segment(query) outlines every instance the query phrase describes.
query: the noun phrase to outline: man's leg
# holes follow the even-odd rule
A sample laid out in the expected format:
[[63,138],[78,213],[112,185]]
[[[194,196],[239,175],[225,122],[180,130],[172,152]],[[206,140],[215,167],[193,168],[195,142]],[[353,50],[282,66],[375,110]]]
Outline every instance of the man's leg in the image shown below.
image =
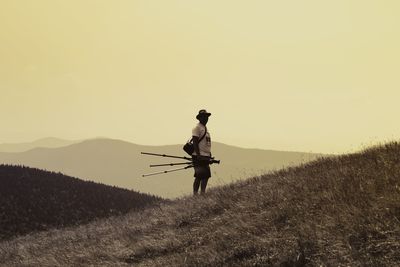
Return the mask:
[[193,185],[193,194],[196,195],[197,195],[199,188],[201,180],[200,178],[195,177],[195,179]]
[[204,178],[202,179],[201,180],[201,194],[204,194],[205,193],[208,181],[209,178]]

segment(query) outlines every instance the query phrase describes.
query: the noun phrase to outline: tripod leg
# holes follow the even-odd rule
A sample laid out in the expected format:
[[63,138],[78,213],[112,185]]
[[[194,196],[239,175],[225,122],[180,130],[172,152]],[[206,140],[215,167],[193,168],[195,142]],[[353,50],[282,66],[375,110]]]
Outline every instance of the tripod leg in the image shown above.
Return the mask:
[[162,174],[166,173],[173,172],[186,169],[193,167],[193,165],[191,165],[181,168],[174,169],[163,171],[147,174],[142,175],[142,177],[152,176],[153,175]]

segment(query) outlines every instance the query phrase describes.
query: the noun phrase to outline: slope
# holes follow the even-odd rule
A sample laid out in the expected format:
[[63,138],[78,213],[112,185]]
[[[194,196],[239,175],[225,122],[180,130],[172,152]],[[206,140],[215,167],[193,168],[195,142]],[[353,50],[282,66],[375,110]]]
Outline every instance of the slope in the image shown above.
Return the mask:
[[6,266],[33,265],[169,266],[400,266],[400,143],[391,143],[355,154],[320,159],[294,168],[289,168],[211,190],[205,197],[188,197],[144,211],[138,216],[132,214],[95,223],[66,231],[51,232],[47,234],[37,234],[0,244],[0,258]]
[[88,222],[96,218],[125,214],[131,210],[138,210],[161,200],[159,198],[123,189],[85,181],[55,173],[24,167],[0,165],[0,240],[31,232],[47,230],[51,228],[75,225]]

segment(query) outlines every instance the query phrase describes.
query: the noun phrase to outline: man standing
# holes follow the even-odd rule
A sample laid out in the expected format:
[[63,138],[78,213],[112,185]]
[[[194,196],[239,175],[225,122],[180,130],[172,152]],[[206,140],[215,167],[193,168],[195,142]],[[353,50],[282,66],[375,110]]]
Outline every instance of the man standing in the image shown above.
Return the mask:
[[201,194],[205,193],[208,180],[211,177],[210,166],[209,167],[211,156],[211,139],[210,134],[207,129],[206,125],[211,114],[204,109],[201,109],[196,117],[200,122],[194,127],[192,131],[192,135],[194,147],[194,151],[192,155],[193,160],[194,164],[194,175],[195,179],[193,185],[193,191],[194,195],[197,195],[200,186],[201,184]]

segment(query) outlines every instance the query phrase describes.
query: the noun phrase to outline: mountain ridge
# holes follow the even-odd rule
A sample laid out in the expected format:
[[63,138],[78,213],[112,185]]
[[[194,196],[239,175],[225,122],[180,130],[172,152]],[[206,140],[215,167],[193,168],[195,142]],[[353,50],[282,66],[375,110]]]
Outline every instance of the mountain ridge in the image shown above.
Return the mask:
[[[139,146],[146,147],[161,147],[178,146],[182,146],[182,144],[172,144],[158,145],[142,144],[117,138],[99,137],[95,137],[86,139],[76,140],[69,140],[56,137],[45,137],[33,141],[25,142],[20,142],[0,143],[0,153],[14,153],[11,151],[5,151],[1,150],[1,146],[5,145],[6,146],[11,145],[9,146],[15,145],[20,146],[18,145],[32,144],[32,149],[42,148],[47,149],[45,148],[51,149],[80,144],[88,142],[105,141],[117,141]],[[291,150],[285,150],[271,149],[252,147],[243,147],[238,145],[234,145],[216,141],[213,141],[213,144],[226,145],[224,146],[232,147],[240,149],[249,150],[257,150],[275,152],[303,153],[317,154],[322,155],[329,155],[331,154],[309,151],[307,152]],[[59,141],[64,143],[67,145],[61,145],[52,147],[42,146],[39,144],[47,141],[52,141],[56,142]],[[27,152],[25,151],[16,151],[16,153],[23,152]]]
[[42,138],[29,142],[22,142],[8,143],[4,143],[0,144],[0,152],[11,153],[16,153],[28,151],[35,148],[41,147],[56,148],[80,142],[79,140],[77,141],[68,140],[54,137],[44,137],[46,138]]
[[[117,139],[101,139],[97,138],[57,148],[38,148],[18,153],[0,153],[0,161],[9,164],[21,164],[51,171],[57,171],[86,180],[98,182],[110,185],[114,185],[146,193],[154,194],[168,198],[180,197],[191,192],[193,172],[189,170],[156,176],[142,178],[142,174],[170,168],[151,169],[149,164],[179,162],[181,160],[141,155],[140,152],[148,152],[181,156],[184,155],[181,145],[174,145],[154,146],[140,145]],[[258,149],[239,148],[216,142],[213,145],[213,155],[221,161],[221,165],[212,165],[212,177],[210,181],[210,186],[222,185],[244,177],[260,175],[265,172],[302,163],[320,157],[321,154],[294,152],[269,151]]]

